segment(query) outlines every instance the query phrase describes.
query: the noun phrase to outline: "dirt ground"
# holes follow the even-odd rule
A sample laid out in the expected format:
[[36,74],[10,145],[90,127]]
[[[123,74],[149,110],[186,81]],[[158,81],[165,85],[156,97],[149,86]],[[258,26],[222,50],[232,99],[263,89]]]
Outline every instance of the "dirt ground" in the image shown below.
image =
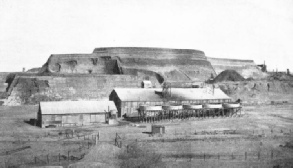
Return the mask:
[[[60,165],[66,167],[159,167],[293,167],[293,105],[288,104],[284,105],[276,105],[244,106],[240,116],[228,117],[213,117],[201,119],[198,118],[186,120],[162,121],[154,124],[164,125],[166,129],[166,133],[162,135],[150,135],[151,123],[138,123],[132,124],[126,121],[121,120],[119,125],[115,126],[110,126],[103,124],[87,127],[42,129],[33,125],[28,120],[36,118],[37,106],[22,106],[14,107],[0,106],[0,167],[28,167],[52,165]],[[65,133],[67,128],[74,130],[73,136],[70,134],[68,138]],[[117,134],[120,138],[116,141],[121,143],[121,147],[115,146],[115,138]],[[99,133],[99,138],[96,145],[96,137]]]

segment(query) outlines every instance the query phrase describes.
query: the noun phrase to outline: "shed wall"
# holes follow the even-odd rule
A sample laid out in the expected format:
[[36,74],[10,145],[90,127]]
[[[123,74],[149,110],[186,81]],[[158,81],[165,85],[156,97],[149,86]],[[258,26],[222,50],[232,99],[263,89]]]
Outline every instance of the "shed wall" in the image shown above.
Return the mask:
[[69,126],[79,126],[90,125],[100,123],[105,123],[106,121],[106,113],[95,113],[93,114],[55,114],[45,115],[41,115],[41,127],[44,128],[47,126],[52,125],[54,125],[58,127]]

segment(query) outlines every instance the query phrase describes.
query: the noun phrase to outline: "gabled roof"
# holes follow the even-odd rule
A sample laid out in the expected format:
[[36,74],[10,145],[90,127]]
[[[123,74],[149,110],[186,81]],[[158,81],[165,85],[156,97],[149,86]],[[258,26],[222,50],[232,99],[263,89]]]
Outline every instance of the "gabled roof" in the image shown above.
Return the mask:
[[107,112],[111,110],[117,111],[116,107],[113,101],[56,101],[54,102],[40,102],[40,107],[42,115],[43,114],[71,114],[90,113],[102,113]]
[[[201,100],[212,99],[232,99],[224,93],[221,89],[217,88],[214,89],[214,92],[212,92],[207,88],[171,88],[171,96],[168,100],[179,101]],[[133,88],[115,88],[114,90],[121,101],[147,101],[152,102],[159,101],[163,101],[163,99],[160,94],[156,94],[155,91],[160,92],[163,90],[161,89],[157,89],[149,88],[151,89]]]

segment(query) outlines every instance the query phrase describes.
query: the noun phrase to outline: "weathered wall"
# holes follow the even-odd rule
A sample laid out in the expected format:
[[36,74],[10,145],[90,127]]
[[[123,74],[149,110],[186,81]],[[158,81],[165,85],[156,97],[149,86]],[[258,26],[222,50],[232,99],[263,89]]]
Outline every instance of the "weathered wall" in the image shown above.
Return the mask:
[[258,78],[263,78],[267,76],[267,74],[262,72],[259,67],[255,64],[253,60],[245,60],[231,59],[217,58],[213,58],[209,57],[208,60],[212,65],[214,69],[217,74],[221,73],[221,72],[229,69],[237,71],[237,72],[245,78],[247,78],[251,77],[255,79]]
[[52,115],[53,114],[47,115],[43,115],[40,117],[42,121],[41,126],[43,128],[50,125],[54,125],[58,127],[60,127],[65,126],[63,127],[70,126],[79,126],[92,125],[100,123],[105,123],[106,121],[106,114],[102,113],[94,113],[90,114],[74,114],[70,115],[66,114]]
[[[143,77],[139,77],[131,75],[86,75],[61,76],[17,76],[13,81],[8,91],[9,95],[10,95],[6,101],[5,99],[4,105],[36,104],[41,101],[47,101],[70,100],[108,100],[111,91],[116,87],[121,87],[132,88],[141,87],[141,82]],[[154,85],[159,85],[156,78],[150,76],[150,80],[154,82]]]

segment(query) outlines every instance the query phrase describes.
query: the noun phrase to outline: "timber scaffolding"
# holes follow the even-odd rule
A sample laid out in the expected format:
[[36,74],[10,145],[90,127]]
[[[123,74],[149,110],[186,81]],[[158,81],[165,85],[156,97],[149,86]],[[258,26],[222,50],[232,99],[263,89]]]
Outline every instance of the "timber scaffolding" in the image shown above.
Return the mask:
[[138,114],[138,118],[139,122],[143,122],[148,123],[161,121],[168,120],[168,121],[176,119],[197,119],[195,118],[202,119],[208,117],[230,117],[237,116],[238,112],[239,113],[241,117],[241,111],[242,107],[241,107],[240,103],[225,103],[221,104],[208,104],[200,105],[202,104],[190,105],[170,105],[154,106],[142,105],[139,107]]

